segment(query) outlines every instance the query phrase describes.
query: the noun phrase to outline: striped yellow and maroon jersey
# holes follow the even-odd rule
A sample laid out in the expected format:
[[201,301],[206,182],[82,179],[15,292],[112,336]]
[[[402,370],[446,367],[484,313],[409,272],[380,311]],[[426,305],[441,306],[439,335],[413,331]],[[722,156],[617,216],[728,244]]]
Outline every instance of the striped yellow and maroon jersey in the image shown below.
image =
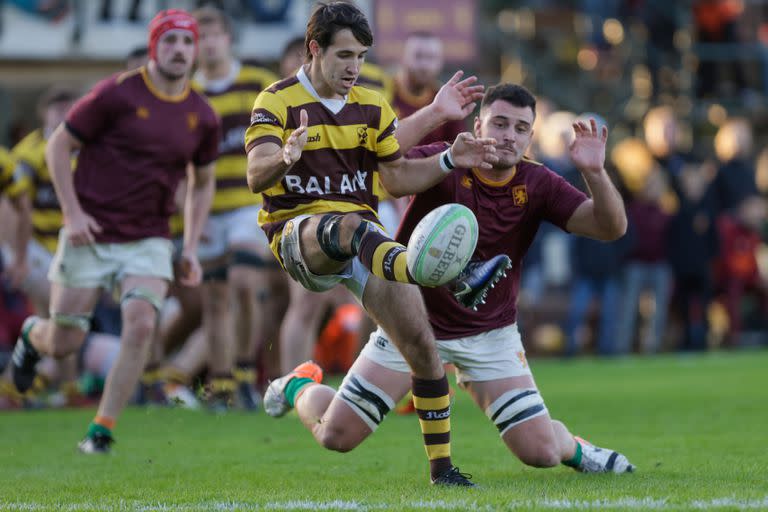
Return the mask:
[[219,143],[219,154],[216,164],[216,190],[211,208],[211,214],[222,213],[261,202],[261,197],[250,192],[246,179],[247,159],[243,143],[245,133],[250,123],[251,110],[255,99],[259,93],[278,80],[278,76],[263,68],[242,65],[238,61],[234,66],[230,77],[219,80],[205,80],[201,73],[196,74],[193,84],[194,88],[206,96],[210,104],[221,119],[222,137]]
[[390,105],[378,92],[354,85],[345,99],[325,99],[318,96],[302,68],[296,76],[282,80],[261,93],[256,100],[245,139],[247,152],[259,144],[270,142],[281,145],[300,124],[300,112],[303,108],[308,114],[308,138],[301,157],[277,184],[263,192],[263,205],[258,221],[269,237],[271,249],[279,259],[278,248],[282,227],[288,220],[303,214],[358,212],[365,218],[378,223],[377,212],[380,191],[378,165],[379,161],[393,161],[401,157],[399,145],[394,135],[397,119]]
[[[14,175],[14,187],[18,190],[27,190],[32,202],[32,216],[33,238],[50,252],[55,252],[58,242],[58,234],[63,224],[63,216],[48,167],[45,158],[46,141],[41,128],[30,133],[12,149],[12,154],[16,164]],[[14,191],[8,194],[13,195]]]
[[0,196],[5,195],[14,196],[10,192],[14,187],[14,181],[13,179],[14,175],[15,163],[9,151],[0,145]]

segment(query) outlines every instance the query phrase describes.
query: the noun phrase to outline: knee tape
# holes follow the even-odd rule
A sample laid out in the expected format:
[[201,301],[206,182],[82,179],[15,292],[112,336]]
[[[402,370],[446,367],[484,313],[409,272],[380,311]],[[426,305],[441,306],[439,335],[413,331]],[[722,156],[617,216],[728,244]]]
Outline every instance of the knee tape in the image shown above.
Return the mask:
[[148,289],[140,287],[131,289],[124,293],[121,299],[121,305],[130,300],[143,300],[149,303],[156,311],[159,314],[163,304],[163,298],[158,295],[154,292]]
[[343,219],[343,215],[329,214],[325,214],[321,219],[318,225],[316,236],[322,251],[331,259],[344,262],[350,259],[351,255],[342,250],[340,243],[340,225]]
[[546,413],[547,410],[539,391],[533,388],[522,388],[509,390],[492,403],[486,410],[486,414],[494,423],[497,427],[501,435],[511,428],[523,422]]
[[75,328],[87,333],[90,329],[92,315],[82,314],[68,314],[53,312],[51,312],[51,318],[54,323],[62,327]]
[[368,426],[374,432],[386,415],[395,405],[393,399],[385,392],[359,375],[351,373],[345,377],[339,390],[339,395]]

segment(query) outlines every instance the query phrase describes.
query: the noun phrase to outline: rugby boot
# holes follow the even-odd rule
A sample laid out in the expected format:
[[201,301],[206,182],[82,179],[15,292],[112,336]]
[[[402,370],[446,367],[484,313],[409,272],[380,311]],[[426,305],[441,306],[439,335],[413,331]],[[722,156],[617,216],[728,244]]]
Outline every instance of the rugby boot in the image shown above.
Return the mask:
[[286,375],[271,382],[264,395],[263,407],[266,413],[273,417],[280,417],[287,413],[292,407],[286,395],[286,388],[293,378],[309,379],[317,383],[321,383],[323,376],[323,371],[317,364],[312,361],[308,361],[299,365],[292,371]]
[[581,445],[582,453],[581,463],[573,469],[586,473],[631,473],[635,471],[635,466],[628,461],[627,457],[613,450],[598,447],[579,437],[575,437],[576,441]]
[[501,254],[485,261],[470,261],[452,284],[450,289],[457,301],[466,307],[476,310],[479,305],[484,303],[487,294],[501,278],[506,276],[506,271],[512,268],[511,260],[507,255]]
[[445,486],[468,487],[477,487],[477,484],[471,482],[472,474],[461,473],[458,467],[453,466],[431,480],[432,485]]
[[39,318],[36,316],[30,316],[25,320],[13,351],[11,360],[13,381],[16,388],[20,393],[24,393],[32,387],[37,373],[36,366],[41,357],[37,351],[31,344],[28,337],[32,328]]

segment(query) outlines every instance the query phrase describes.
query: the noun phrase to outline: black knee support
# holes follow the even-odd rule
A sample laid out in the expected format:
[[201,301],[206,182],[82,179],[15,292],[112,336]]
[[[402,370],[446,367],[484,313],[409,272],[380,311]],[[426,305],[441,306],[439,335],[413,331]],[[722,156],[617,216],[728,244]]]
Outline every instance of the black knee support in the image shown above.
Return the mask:
[[348,253],[341,248],[340,243],[340,224],[344,217],[343,215],[333,214],[327,214],[322,217],[318,226],[316,234],[321,250],[330,258],[334,260],[343,262],[349,260],[353,255]]

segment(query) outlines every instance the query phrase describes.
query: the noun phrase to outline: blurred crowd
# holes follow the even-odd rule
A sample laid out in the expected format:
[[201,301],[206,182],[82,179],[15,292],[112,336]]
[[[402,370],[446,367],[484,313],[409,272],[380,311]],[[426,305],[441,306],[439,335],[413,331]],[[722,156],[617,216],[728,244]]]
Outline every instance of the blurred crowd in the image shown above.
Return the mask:
[[[637,15],[639,7],[659,6],[659,16],[645,23],[655,38],[644,63],[655,78],[639,112],[634,107],[638,92],[624,104],[623,117],[599,109],[601,101],[582,100],[578,108],[556,95],[539,96],[532,159],[542,162],[580,188],[587,190],[568,157],[574,119],[594,117],[611,128],[608,168],[624,196],[630,225],[625,238],[607,244],[571,236],[551,226],[542,227],[524,265],[519,324],[529,352],[570,357],[585,354],[608,356],[768,344],[768,252],[766,245],[768,174],[768,148],[762,147],[761,121],[737,102],[754,102],[761,93],[745,76],[741,61],[706,60],[697,68],[698,78],[673,94],[664,85],[665,69],[686,64],[673,61],[675,42],[665,42],[665,21],[675,30],[676,17],[658,1],[634,2],[583,2],[583,12],[601,21]],[[0,148],[0,246],[0,368],[6,365],[23,320],[32,312],[46,317],[50,290],[46,275],[63,220],[44,159],[45,141],[83,91],[54,84],[39,97],[36,130],[18,135],[7,150]],[[234,359],[235,386],[225,406],[257,410],[263,384],[312,355],[328,371],[345,372],[374,326],[347,292],[319,295],[295,290],[278,271],[256,299],[268,324],[257,339],[246,340]],[[194,408],[206,403],[205,385],[208,356],[201,320],[204,303],[198,291],[178,286],[164,308],[155,351],[135,398],[137,403],[177,403]],[[0,408],[92,404],[119,349],[120,313],[113,296],[103,295],[87,342],[78,356],[62,362],[45,361],[34,389],[21,397],[8,382],[0,382]],[[391,70],[367,62],[359,83],[383,91],[401,118],[430,103],[440,86],[439,80],[455,70],[444,64],[442,41],[427,32],[409,36],[400,64]],[[699,43],[738,44],[738,21],[745,8],[740,1],[695,1],[689,13],[695,24],[690,29]],[[304,42],[300,37],[285,46],[280,62],[268,63],[274,76],[292,75],[303,60]],[[712,98],[731,93],[737,97],[733,116],[723,107],[705,119],[694,119],[697,106],[713,106]],[[595,48],[599,59],[613,59],[610,31],[596,38],[593,32],[582,39],[583,48]],[[384,201],[380,216],[390,231],[395,232],[405,202]],[[472,124],[447,126],[424,141],[449,140]],[[146,49],[126,49],[126,70],[144,64]],[[100,15],[105,22],[115,15],[106,0]],[[521,81],[538,79],[529,62],[530,73],[520,75]],[[26,215],[33,232],[23,233],[25,223],[17,220]],[[129,16],[138,17],[140,2],[133,2]],[[222,314],[236,316],[239,311],[225,308]],[[688,93],[691,105],[678,100]],[[26,248],[17,242],[32,237]],[[499,73],[485,84],[499,81]],[[631,14],[618,12],[632,6]]]

